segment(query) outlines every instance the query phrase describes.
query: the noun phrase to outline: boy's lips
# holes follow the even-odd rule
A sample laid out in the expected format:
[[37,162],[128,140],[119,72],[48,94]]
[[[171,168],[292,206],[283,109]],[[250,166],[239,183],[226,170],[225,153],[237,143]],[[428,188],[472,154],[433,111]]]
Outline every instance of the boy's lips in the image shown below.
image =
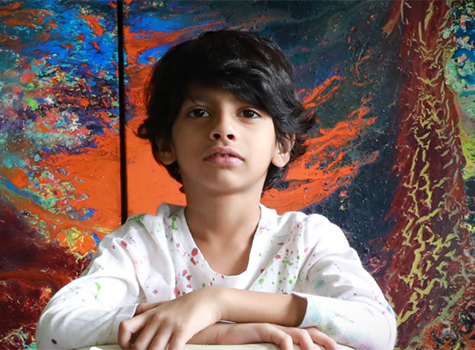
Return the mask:
[[229,147],[221,146],[217,146],[219,147],[214,147],[205,153],[204,160],[219,164],[234,164],[239,163],[243,161],[243,157],[239,153],[233,149]]

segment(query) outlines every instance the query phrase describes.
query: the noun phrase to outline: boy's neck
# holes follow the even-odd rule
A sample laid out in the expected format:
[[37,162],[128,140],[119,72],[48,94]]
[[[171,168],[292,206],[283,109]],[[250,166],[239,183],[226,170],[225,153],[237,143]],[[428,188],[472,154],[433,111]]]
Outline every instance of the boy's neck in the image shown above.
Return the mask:
[[260,219],[260,209],[259,205],[260,195],[250,194],[242,194],[214,196],[199,196],[187,193],[187,206],[185,210],[187,223],[195,240],[205,241],[212,240],[216,241],[239,240],[245,240],[250,238],[254,234]]

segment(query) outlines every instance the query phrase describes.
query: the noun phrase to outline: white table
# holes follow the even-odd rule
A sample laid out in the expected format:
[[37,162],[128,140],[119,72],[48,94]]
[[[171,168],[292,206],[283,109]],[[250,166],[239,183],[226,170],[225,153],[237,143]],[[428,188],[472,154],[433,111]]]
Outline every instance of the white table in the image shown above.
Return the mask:
[[[274,344],[264,343],[260,343],[258,344],[234,345],[198,345],[186,344],[184,350],[280,350],[280,347]],[[85,347],[76,350],[121,350],[120,345],[102,345],[101,346],[89,347]],[[341,345],[337,345],[339,350],[353,350],[352,348]],[[315,345],[315,350],[325,350],[322,346]],[[294,345],[294,350],[301,350],[300,346]]]

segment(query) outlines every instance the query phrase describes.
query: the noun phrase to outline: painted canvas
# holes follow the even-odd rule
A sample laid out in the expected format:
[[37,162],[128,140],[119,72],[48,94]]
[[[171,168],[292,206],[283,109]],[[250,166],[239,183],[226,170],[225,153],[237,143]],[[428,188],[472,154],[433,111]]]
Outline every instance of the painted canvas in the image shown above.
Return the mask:
[[[64,1],[5,1],[0,6],[0,238],[0,348],[34,348],[34,327],[42,307],[56,290],[83,270],[102,236],[120,225],[121,208],[124,216],[146,212],[152,213],[162,201],[185,204],[179,187],[153,159],[148,145],[134,134],[144,115],[142,89],[152,65],[171,46],[210,30],[229,28],[256,32],[280,45],[295,66],[296,82],[305,107],[315,110],[317,118],[308,138],[309,149],[304,159],[293,165],[284,184],[264,194],[263,203],[281,212],[291,210],[322,213],[341,226],[365,265],[381,285],[396,312],[399,325],[398,349],[475,349],[475,227],[475,128],[475,5],[473,1],[151,1]],[[120,136],[125,143],[126,173],[120,174]],[[125,81],[123,109],[119,110],[118,76]],[[125,132],[119,136],[119,115],[124,115]],[[118,52],[123,43],[124,69],[120,67]],[[120,177],[127,180],[126,191],[121,192]]]
[[[130,107],[127,112],[128,178],[129,213],[153,212],[161,201],[183,204],[184,198],[178,191],[179,186],[142,149],[144,142],[131,138],[144,115],[139,83],[145,80],[152,64],[172,45],[194,37],[205,31],[229,28],[255,32],[276,42],[282,47],[296,68],[295,74],[301,97],[306,107],[316,109],[317,119],[308,140],[309,150],[304,159],[292,167],[285,184],[264,194],[263,202],[281,212],[291,210],[322,213],[342,227],[367,267],[380,283],[397,312],[399,327],[398,349],[470,349],[475,347],[474,279],[473,192],[473,171],[474,55],[474,3],[465,1],[234,1],[185,1],[163,2],[133,1],[124,5],[124,45],[127,57],[126,77],[131,83],[126,91]],[[145,192],[150,199],[144,201]]]
[[35,349],[34,334],[37,320],[47,301],[61,287],[79,274],[86,266],[100,239],[120,224],[120,182],[118,121],[117,36],[116,3],[103,2],[64,1],[3,1],[0,5],[0,259],[0,349]]

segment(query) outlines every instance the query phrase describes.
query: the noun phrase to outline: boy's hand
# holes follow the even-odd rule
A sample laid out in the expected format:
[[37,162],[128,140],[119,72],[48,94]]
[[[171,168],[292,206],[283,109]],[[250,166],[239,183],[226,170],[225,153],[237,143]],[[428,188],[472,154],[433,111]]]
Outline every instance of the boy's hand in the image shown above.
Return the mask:
[[327,350],[337,350],[337,345],[334,340],[313,327],[305,329],[290,327],[286,327],[265,323],[247,323],[235,324],[217,323],[205,329],[194,336],[189,343],[198,344],[240,345],[242,344],[263,343],[273,343],[279,346],[283,350],[293,350],[293,344],[298,344],[304,350],[315,350],[314,343],[322,346]]
[[221,312],[217,303],[213,301],[213,295],[212,288],[204,288],[182,296],[172,301],[149,304],[142,304],[138,306],[136,314],[133,318],[124,321],[120,323],[118,337],[119,345],[124,349],[133,349],[162,350],[168,348],[170,350],[181,350],[186,342],[190,339],[197,333],[209,326],[214,324],[221,319]]

